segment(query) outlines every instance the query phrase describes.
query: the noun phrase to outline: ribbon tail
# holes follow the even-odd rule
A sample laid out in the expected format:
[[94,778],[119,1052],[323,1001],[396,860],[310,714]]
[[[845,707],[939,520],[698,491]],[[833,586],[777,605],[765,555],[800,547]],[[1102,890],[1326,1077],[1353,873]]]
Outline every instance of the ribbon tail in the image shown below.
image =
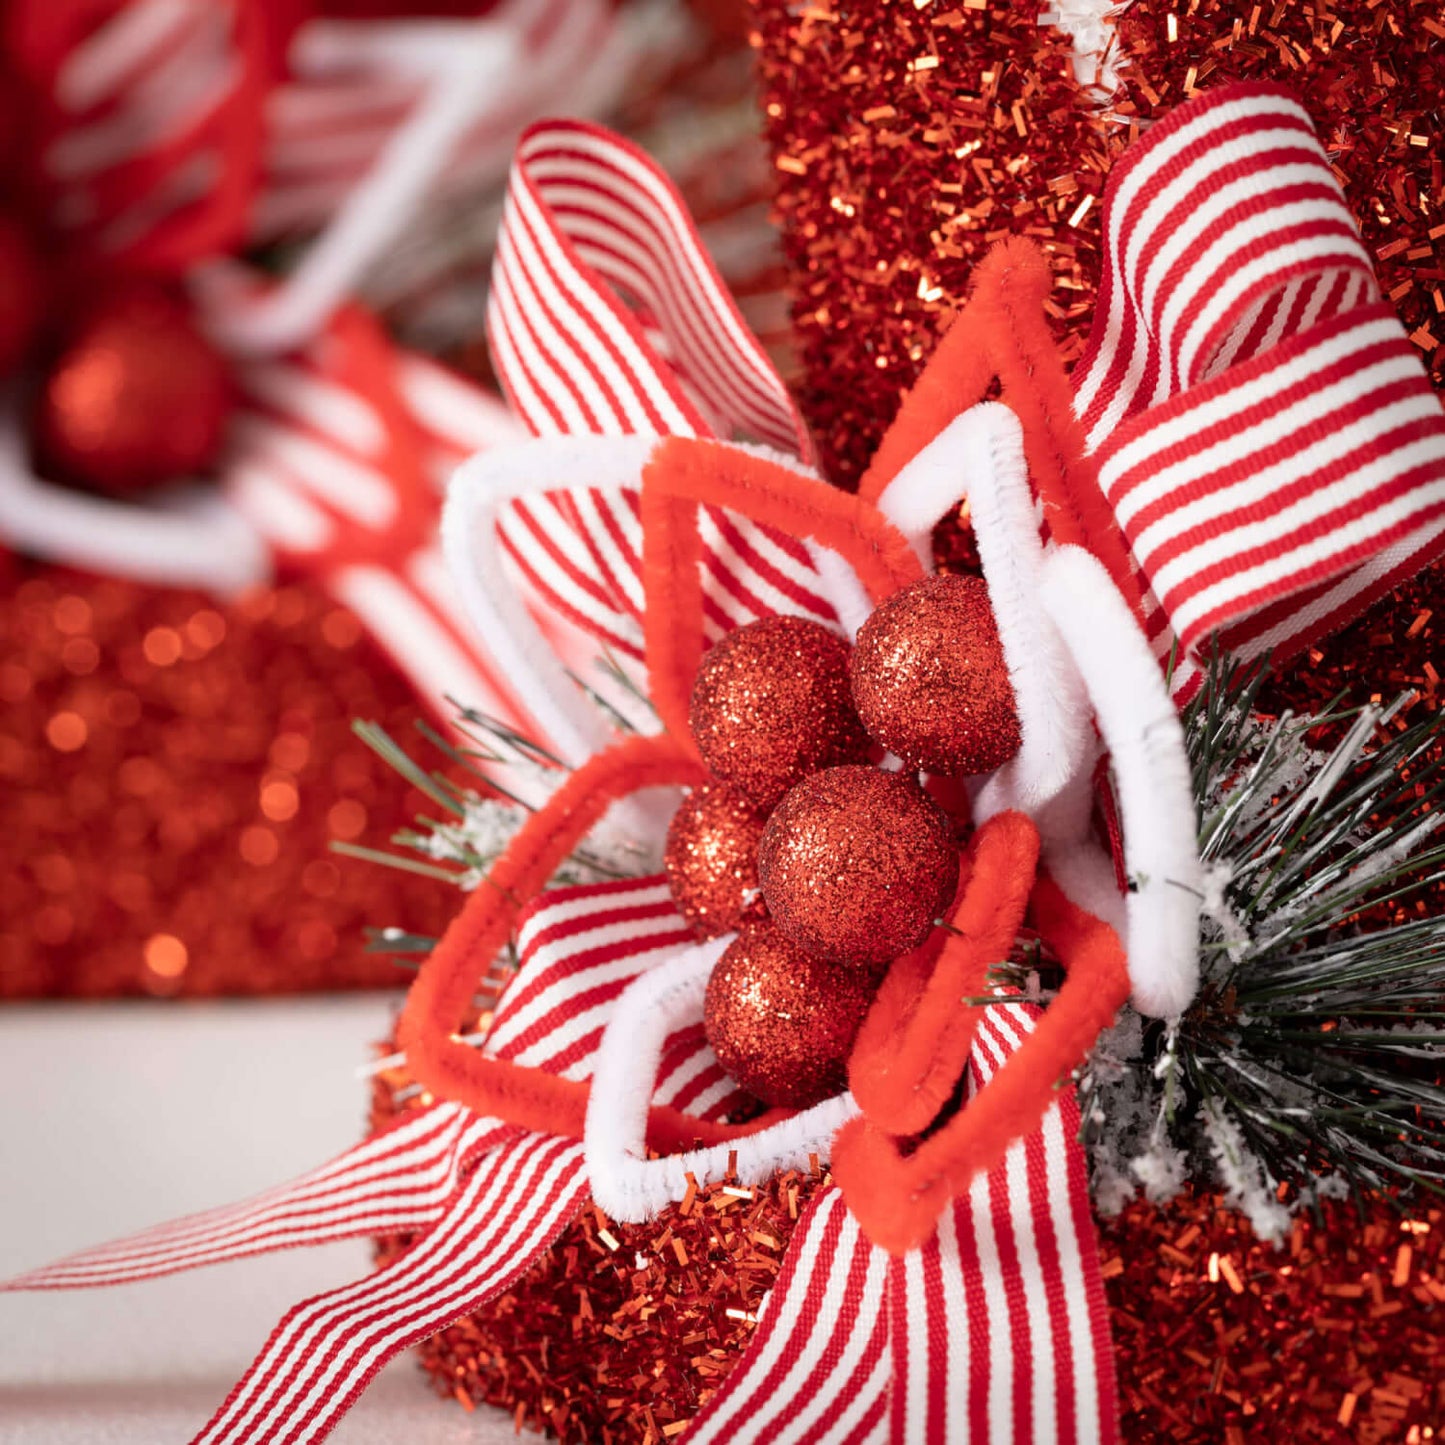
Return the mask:
[[[1085,1160],[1077,1139],[1080,1113],[1072,1090],[1062,1092],[1037,1129],[1011,1147],[1005,1159],[955,1200],[926,1244],[891,1262],[888,1289],[893,1382],[891,1445],[980,1445],[1004,1440],[1023,1445],[1112,1445],[1119,1437],[1113,1358],[1095,1234],[1089,1210]],[[971,1061],[971,1080],[977,1092],[1022,1044],[1038,1011],[1022,1004],[1001,1003],[985,1010]]]
[[389,1359],[473,1311],[514,1282],[555,1239],[587,1198],[581,1147],[553,1137],[524,1134],[486,1158],[448,1204],[438,1224],[393,1263],[359,1281],[312,1298],[290,1311],[222,1406],[193,1441],[193,1445],[236,1445],[242,1441],[292,1445],[324,1439]]
[[252,1199],[165,1223],[130,1237],[88,1249],[1,1283],[0,1289],[15,1291],[89,1288],[124,1284],[285,1248],[316,1245],[359,1236],[389,1236],[428,1227],[438,1219],[465,1171],[480,1155],[509,1137],[512,1128],[495,1119],[480,1118],[454,1104],[442,1103],[412,1113],[314,1171]]
[[836,1187],[816,1195],[799,1223],[765,1307],[754,1341],[683,1437],[688,1445],[750,1445],[783,1439],[811,1445],[861,1445],[885,1440],[888,1414],[889,1368],[884,1297],[888,1269],[887,1256],[867,1243]]
[[[799,1222],[751,1346],[684,1436],[688,1445],[786,1440],[816,1445],[964,1445],[1117,1445],[1119,1437],[1113,1355],[1074,1094],[1063,1090],[1038,1127],[1013,1145],[1004,1160],[953,1202],[926,1243],[898,1258],[867,1242],[838,1188],[821,1190]],[[1025,1041],[1039,1010],[1003,1000],[983,1013],[970,1065],[971,1098]]]

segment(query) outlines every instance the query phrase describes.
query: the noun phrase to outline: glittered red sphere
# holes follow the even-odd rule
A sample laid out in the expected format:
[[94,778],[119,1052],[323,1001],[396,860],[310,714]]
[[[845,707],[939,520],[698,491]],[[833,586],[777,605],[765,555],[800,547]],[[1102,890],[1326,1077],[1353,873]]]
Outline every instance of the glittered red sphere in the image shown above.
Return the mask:
[[791,786],[817,770],[867,757],[868,739],[854,709],[848,679],[849,646],[841,637],[817,623],[791,616],[775,616],[730,632],[704,656],[691,697],[690,725],[703,758],[714,775],[738,788],[763,810],[772,807]]
[[746,926],[721,957],[710,978],[705,998],[705,1033],[720,1063],[743,1088],[768,1104],[796,1108],[807,1107],[842,1091],[847,1086],[846,1063],[855,1037],[875,992],[874,975],[813,957],[793,944],[776,927],[763,923]]
[[859,967],[884,963],[918,945],[953,898],[957,886],[959,857],[949,819],[911,776],[863,766],[847,766],[822,771],[791,790],[768,821],[759,850],[759,876],[764,899],[777,927],[808,954]]
[[43,305],[42,294],[43,277],[34,249],[24,228],[10,216],[0,214],[0,377],[8,377],[28,350],[40,320]]
[[850,665],[854,703],[871,737],[915,769],[946,775],[986,773],[1000,766],[1018,751],[1021,741],[1020,727],[1000,640],[984,582],[974,576],[936,575],[907,586],[883,603],[861,627]]
[[744,795],[722,783],[696,787],[679,807],[669,826],[664,854],[664,867],[673,897],[680,912],[701,938],[713,937],[737,928],[758,892],[757,853],[766,818]]
[[78,323],[44,381],[34,420],[34,443],[41,470],[57,479],[114,496],[127,496],[163,482],[194,479],[215,463],[232,405],[232,383],[225,360],[197,330],[183,302],[160,288],[136,287],[106,298]]

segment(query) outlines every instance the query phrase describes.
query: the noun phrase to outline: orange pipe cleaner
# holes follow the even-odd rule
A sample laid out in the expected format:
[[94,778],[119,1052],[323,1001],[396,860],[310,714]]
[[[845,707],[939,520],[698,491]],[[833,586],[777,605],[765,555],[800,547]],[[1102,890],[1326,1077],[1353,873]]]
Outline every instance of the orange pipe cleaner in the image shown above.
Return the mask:
[[880,1129],[895,1135],[917,1134],[928,1126],[951,1097],[968,1060],[978,1022],[977,1007],[960,1007],[961,1000],[985,993],[987,969],[1007,958],[1023,919],[1037,865],[1040,838],[1031,820],[1017,812],[1003,812],[987,820],[973,836],[961,865],[960,900],[951,919],[951,930],[936,960],[920,950],[893,963],[856,1039],[849,1064],[850,1087],[865,1116]]
[[[457,1040],[455,1032],[470,1002],[479,974],[511,937],[519,913],[614,802],[644,787],[699,783],[705,776],[696,762],[667,737],[627,739],[572,773],[544,808],[533,814],[459,913],[423,965],[408,995],[397,1035],[415,1080],[436,1095],[534,1131],[582,1139],[590,1085],[488,1057]],[[653,1147],[666,1152],[740,1136],[777,1120],[774,1113],[743,1127],[710,1124],[668,1107],[650,1111],[648,1140]]]
[[703,651],[702,544],[698,526],[698,506],[715,504],[797,536],[809,536],[847,557],[877,602],[923,574],[904,536],[871,507],[860,507],[858,499],[772,461],[714,442],[673,438],[662,441],[643,469],[641,496],[643,536],[644,641],[651,701],[668,731],[692,748],[688,719],[690,696]]
[[642,622],[649,696],[666,730],[695,752],[689,721],[691,690],[704,652],[702,572],[703,551],[695,504],[648,482],[654,463],[644,468],[639,515],[643,529],[642,570],[644,605]]
[[1070,902],[1050,879],[1040,875],[1029,901],[1035,925],[1067,970],[1065,983],[1030,1035],[990,1081],[938,1131],[905,1157],[898,1139],[864,1115],[849,1121],[835,1137],[831,1169],[862,1229],[875,1244],[898,1256],[925,1242],[948,1203],[1001,1161],[1011,1143],[1035,1128],[1055,1098],[1056,1087],[1079,1064],[1130,993],[1123,947],[1113,929]]
[[1131,604],[1142,610],[1142,592],[1125,541],[1097,479],[1097,471],[1084,452],[1084,436],[1073,410],[1073,392],[1047,324],[1043,305],[1053,282],[1048,261],[1038,246],[1024,238],[1008,238],[995,246],[975,271],[969,300],[950,325],[916,385],[906,396],[860,485],[859,496],[874,502],[903,467],[937,437],[959,413],[983,400],[994,377],[1001,383],[1002,399],[1021,421],[1032,482],[1042,500],[1051,535],[1059,542],[1081,544],[1099,558]]

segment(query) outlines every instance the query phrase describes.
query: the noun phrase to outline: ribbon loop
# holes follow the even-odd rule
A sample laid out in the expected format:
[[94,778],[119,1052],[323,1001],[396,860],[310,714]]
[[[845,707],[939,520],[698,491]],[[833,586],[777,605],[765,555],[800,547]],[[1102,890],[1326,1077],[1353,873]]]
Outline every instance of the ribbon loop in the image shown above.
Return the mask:
[[1249,656],[1301,644],[1380,591],[1382,580],[1423,564],[1445,538],[1445,415],[1387,302],[1374,304],[1337,318],[1149,411],[1118,429],[1100,458],[1100,480],[1185,650],[1198,650],[1217,631],[1236,653]]
[[1379,294],[1359,233],[1305,109],[1284,91],[1264,85],[1231,87],[1178,109],[1123,155],[1109,179],[1103,211],[1103,245],[1106,262],[1090,344],[1075,373],[1076,409],[1086,427],[1090,452],[1100,449],[1120,422],[1313,325]]
[[1336,626],[1445,546],[1445,419],[1412,346],[1379,290],[1350,212],[1304,107],[1273,86],[1240,86],[1203,97],[1158,124],[1117,166],[1107,189],[1103,225],[1107,269],[1091,344],[1075,375],[1076,403],[1105,493],[1159,606],[1147,625],[1161,654],[1176,635],[1185,653],[1198,653],[1215,633],[1242,656],[1291,651]]
[[[741,436],[806,456],[810,450],[805,429],[783,385],[708,258],[680,196],[659,168],[635,147],[601,128],[580,122],[545,122],[524,134],[513,169],[497,254],[488,326],[494,355],[510,400],[536,433]],[[623,295],[635,302],[636,314],[623,305]]]

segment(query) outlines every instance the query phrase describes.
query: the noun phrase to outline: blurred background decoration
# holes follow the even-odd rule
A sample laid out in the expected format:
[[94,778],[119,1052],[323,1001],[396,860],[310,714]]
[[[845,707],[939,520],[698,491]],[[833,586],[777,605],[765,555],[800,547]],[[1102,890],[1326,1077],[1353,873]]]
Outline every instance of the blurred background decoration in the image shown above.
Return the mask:
[[500,4],[293,3],[289,0],[16,0],[5,7],[5,102],[0,121],[0,665],[0,820],[8,885],[0,909],[0,996],[279,992],[403,983],[390,960],[367,952],[366,929],[380,917],[434,935],[451,905],[442,883],[331,854],[330,843],[384,842],[425,800],[351,732],[364,719],[405,740],[424,719],[446,728],[456,700],[485,707],[490,686],[431,543],[443,480],[457,459],[513,429],[490,384],[482,333],[490,252],[514,138],[530,119],[560,110],[608,119],[660,155],[683,186],[753,326],[782,351],[789,332],[744,24],[729,6],[692,9],[664,0],[507,0]]

